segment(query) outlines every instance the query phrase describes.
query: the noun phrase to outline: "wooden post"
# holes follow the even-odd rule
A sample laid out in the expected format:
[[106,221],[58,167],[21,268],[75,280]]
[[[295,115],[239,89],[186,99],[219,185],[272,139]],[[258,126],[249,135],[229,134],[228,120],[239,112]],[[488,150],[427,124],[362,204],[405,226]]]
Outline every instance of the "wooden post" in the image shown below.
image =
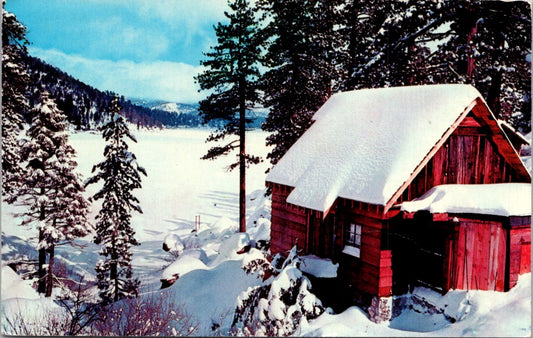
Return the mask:
[[196,215],[195,218],[195,231],[198,232],[200,228],[201,221],[200,219],[200,215]]

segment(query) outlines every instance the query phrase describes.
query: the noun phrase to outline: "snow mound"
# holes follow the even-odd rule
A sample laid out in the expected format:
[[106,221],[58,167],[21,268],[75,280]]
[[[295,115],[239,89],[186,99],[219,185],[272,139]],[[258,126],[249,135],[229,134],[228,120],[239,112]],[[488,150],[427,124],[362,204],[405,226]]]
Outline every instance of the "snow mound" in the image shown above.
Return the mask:
[[471,308],[467,316],[461,321],[449,326],[446,330],[435,331],[436,334],[452,336],[478,336],[482,337],[493,336],[499,337],[506,336],[516,337],[521,336],[531,337],[531,272],[520,276],[517,284],[509,292],[481,291],[469,291]]
[[[25,335],[29,334],[38,335],[46,330],[42,330],[42,326],[51,323],[55,320],[59,320],[63,319],[65,314],[63,309],[59,306],[50,298],[41,298],[37,292],[31,286],[30,281],[22,280],[17,273],[7,266],[2,266],[2,272],[1,295],[2,299],[1,326],[3,335]],[[21,318],[24,320],[23,327],[16,326]]]
[[19,275],[8,266],[2,266],[1,279],[2,280],[1,287],[1,297],[3,301],[14,298],[35,299],[40,298],[36,290],[32,288],[31,283],[33,282],[26,280],[22,280]]
[[161,276],[161,279],[166,281],[173,282],[185,274],[193,270],[204,269],[208,269],[204,262],[198,257],[198,252],[192,250],[190,251],[186,251],[181,255],[171,264],[166,268],[164,270]]
[[237,223],[225,216],[220,217],[213,223],[208,225],[204,228],[200,229],[196,237],[200,244],[200,245],[209,241],[224,237],[235,232],[237,229]]
[[257,221],[256,226],[252,228],[248,228],[247,231],[250,235],[256,242],[261,240],[266,241],[270,241],[270,236],[271,222],[269,219],[263,218],[259,218]]
[[527,183],[499,183],[495,184],[462,185],[458,184],[440,185],[432,188],[419,198],[412,201],[402,203],[401,211],[414,212],[421,210],[426,210],[432,213],[465,213],[486,214],[504,216],[524,216],[531,215],[531,184]]
[[249,213],[247,225],[247,233],[249,233],[250,237],[256,241],[262,240],[266,241],[270,241],[270,226],[271,202],[270,198],[265,196],[265,190],[257,190],[249,194],[248,208],[254,211]]
[[[470,337],[474,336],[483,337],[515,337],[520,336],[527,337],[531,336],[531,272],[520,276],[517,285],[508,292],[451,290],[443,296],[425,288],[416,288],[413,295],[424,298],[427,302],[444,309],[444,314],[439,311],[434,312],[425,310],[422,314],[418,305],[404,311],[390,322],[374,323],[369,320],[366,313],[358,307],[354,306],[339,314],[324,313],[316,319],[301,327],[300,336],[369,336],[396,337],[401,336]],[[454,322],[450,318],[456,318],[461,319]]]
[[184,306],[191,315],[199,324],[198,334],[201,336],[212,336],[214,333],[212,325],[219,326],[220,332],[228,332],[232,320],[237,298],[241,292],[248,288],[256,285],[260,282],[256,277],[246,274],[241,267],[241,262],[235,261],[224,261],[215,267],[205,270],[195,270],[188,273],[179,279],[171,288],[167,289],[168,296],[175,300],[176,303]]
[[416,304],[423,302],[438,312],[441,312],[453,322],[462,320],[469,313],[471,306],[470,301],[471,295],[468,291],[462,290],[453,290],[445,294],[444,296],[437,292],[423,287],[416,287],[410,296],[422,302],[417,302],[413,306],[419,313],[424,311],[421,309],[417,308]]
[[235,222],[224,216],[216,220],[210,227],[210,229],[214,230],[223,231],[230,229],[234,227],[235,227]]
[[304,272],[319,278],[335,278],[337,275],[338,263],[334,264],[332,263],[331,259],[326,259],[320,258],[314,255],[309,255],[300,257],[301,261],[300,269]]
[[214,261],[209,266],[215,266],[225,261],[232,260],[241,260],[244,258],[236,252],[240,251],[245,246],[250,244],[250,236],[246,233],[235,233],[222,241],[219,248],[219,253],[216,257]]
[[[51,325],[63,323],[66,319],[66,310],[57,305],[51,298],[39,298],[35,299],[19,298],[11,298],[6,300],[2,300],[2,310],[0,323],[2,323],[2,335],[33,335],[40,336],[44,333],[49,334],[54,329]],[[22,327],[14,327],[8,323],[12,322],[15,326],[23,319]]]

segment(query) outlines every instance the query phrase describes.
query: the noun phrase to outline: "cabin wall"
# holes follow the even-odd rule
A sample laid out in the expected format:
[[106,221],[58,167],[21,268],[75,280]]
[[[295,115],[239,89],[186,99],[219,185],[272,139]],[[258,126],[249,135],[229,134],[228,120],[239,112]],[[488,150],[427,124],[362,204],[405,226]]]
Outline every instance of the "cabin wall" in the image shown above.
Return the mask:
[[521,178],[518,174],[497,150],[496,146],[489,135],[488,129],[480,126],[471,117],[467,117],[415,178],[401,196],[398,203],[418,197],[434,186],[442,184],[481,184],[515,182],[529,182],[528,178]]
[[508,217],[472,214],[439,214],[433,215],[428,212],[422,211],[412,215],[406,214],[391,221],[390,237],[393,256],[394,294],[401,294],[409,291],[408,286],[422,285],[443,292],[453,289],[468,290],[483,290],[506,291],[516,285],[519,275],[531,271],[531,216],[517,217]]
[[[322,214],[286,203],[287,196],[291,193],[291,188],[284,185],[272,184],[271,238],[271,254],[279,253],[284,254],[297,244],[304,254],[313,254],[320,257],[329,258],[340,263],[338,274],[349,285],[354,299],[364,304],[369,304],[373,297],[386,297],[392,295],[392,284],[391,251],[387,246],[386,236],[383,231],[388,221],[379,218],[382,211],[379,207],[342,200],[331,211],[324,220]],[[345,244],[346,228],[351,223],[361,224],[362,228],[360,252],[360,257],[355,257],[342,252]]]
[[508,288],[511,288],[516,285],[519,275],[526,273],[531,272],[531,224],[530,217],[511,217],[509,228],[509,239],[510,243],[509,256],[509,273]]
[[[352,204],[348,201],[343,201],[340,205],[336,212],[337,226],[338,232],[336,238],[335,256],[340,262],[339,274],[351,285],[354,297],[363,303],[367,302],[373,297],[386,297],[392,295],[392,277],[391,251],[388,247],[385,233],[387,225],[387,221],[380,219],[377,214],[368,209],[369,205]],[[350,223],[360,224],[362,227],[360,253],[360,257],[355,257],[342,252],[345,242],[346,230]]]
[[275,184],[272,187],[271,231],[271,245],[270,249],[273,254],[278,253],[284,254],[291,249],[294,245],[298,245],[298,249],[306,249],[307,233],[307,215],[305,209],[287,203],[286,200],[292,189],[286,186]]
[[307,210],[308,218],[307,217],[308,225],[308,233],[307,246],[305,251],[320,257],[334,258],[335,252],[334,254],[335,239],[337,236],[337,224],[336,216],[334,211],[330,212],[324,220],[322,213],[310,210]]

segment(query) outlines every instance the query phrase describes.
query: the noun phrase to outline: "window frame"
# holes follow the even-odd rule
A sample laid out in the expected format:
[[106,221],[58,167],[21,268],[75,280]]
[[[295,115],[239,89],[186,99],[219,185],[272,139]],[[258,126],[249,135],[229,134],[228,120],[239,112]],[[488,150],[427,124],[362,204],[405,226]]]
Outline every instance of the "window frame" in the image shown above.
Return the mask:
[[345,229],[344,247],[342,251],[345,254],[358,258],[360,258],[361,243],[362,237],[362,225],[357,223],[349,222]]

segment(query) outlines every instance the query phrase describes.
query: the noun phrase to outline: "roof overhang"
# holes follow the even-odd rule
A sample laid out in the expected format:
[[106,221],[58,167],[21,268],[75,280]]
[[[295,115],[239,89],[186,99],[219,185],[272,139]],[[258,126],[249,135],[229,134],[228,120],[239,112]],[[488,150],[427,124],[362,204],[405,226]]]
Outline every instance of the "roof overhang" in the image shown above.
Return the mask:
[[393,206],[406,189],[441,147],[449,138],[469,113],[472,112],[476,119],[483,125],[488,127],[498,152],[503,156],[518,173],[519,177],[525,182],[531,182],[531,175],[527,170],[518,153],[514,147],[498,121],[488,107],[483,98],[479,97],[466,107],[456,120],[446,131],[440,139],[423,159],[410,176],[400,187],[390,199],[385,206],[385,213]]

